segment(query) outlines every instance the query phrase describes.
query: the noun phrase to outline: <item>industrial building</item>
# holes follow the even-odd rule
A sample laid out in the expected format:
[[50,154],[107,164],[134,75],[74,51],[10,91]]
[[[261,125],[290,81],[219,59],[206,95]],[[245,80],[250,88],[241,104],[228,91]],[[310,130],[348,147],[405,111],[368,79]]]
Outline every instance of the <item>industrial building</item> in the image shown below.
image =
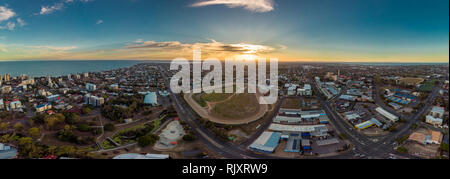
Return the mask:
[[399,120],[399,117],[392,114],[383,109],[384,108],[379,107],[375,109],[377,110],[376,111],[391,121],[395,123],[396,122]]
[[249,147],[252,150],[263,153],[273,153],[275,149],[278,145],[279,141],[280,141],[281,133],[277,132],[265,132],[255,140]]
[[157,106],[158,104],[157,96],[156,92],[147,92],[144,99],[144,104],[148,105]]

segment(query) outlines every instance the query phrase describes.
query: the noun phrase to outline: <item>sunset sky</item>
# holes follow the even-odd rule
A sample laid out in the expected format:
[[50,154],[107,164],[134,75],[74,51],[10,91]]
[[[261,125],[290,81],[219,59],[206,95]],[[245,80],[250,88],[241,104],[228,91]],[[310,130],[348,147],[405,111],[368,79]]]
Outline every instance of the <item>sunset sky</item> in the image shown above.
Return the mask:
[[202,48],[204,57],[215,57],[221,59],[243,55],[279,58],[284,61],[341,62],[449,62],[449,0],[443,0],[0,0],[0,61],[29,60],[134,60],[172,59],[178,57],[192,58],[192,49]]

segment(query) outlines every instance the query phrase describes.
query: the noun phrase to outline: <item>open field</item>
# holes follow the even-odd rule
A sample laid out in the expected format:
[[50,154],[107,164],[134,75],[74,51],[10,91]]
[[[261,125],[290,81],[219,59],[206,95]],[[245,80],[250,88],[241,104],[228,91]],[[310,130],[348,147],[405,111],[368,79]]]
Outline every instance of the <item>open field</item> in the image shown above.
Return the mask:
[[303,106],[301,106],[301,102],[300,98],[286,98],[283,103],[281,108],[288,109],[299,109]]
[[193,98],[200,106],[205,107],[207,106],[207,102],[219,102],[224,100],[228,98],[234,94],[224,93],[213,93],[209,94],[203,93],[201,94],[197,94],[193,96]]
[[216,123],[223,124],[229,124],[233,125],[246,124],[257,120],[263,117],[269,108],[268,105],[260,105],[257,99],[261,96],[257,93],[257,94],[242,93],[244,94],[207,94],[201,93],[203,94],[185,94],[184,98],[188,104],[192,107],[194,111],[202,117]]
[[401,78],[403,79],[399,79],[398,82],[401,84],[413,84],[411,85],[419,84],[425,81],[424,80],[423,78]]
[[425,84],[420,87],[419,90],[419,91],[424,92],[428,92],[432,91],[433,88],[435,84],[438,80],[434,80],[430,81],[425,82]]
[[244,94],[237,94],[232,97],[230,99],[223,102],[219,103],[216,104],[211,111],[211,113],[213,116],[229,118],[231,119],[235,119],[246,118],[251,116],[259,111],[260,106],[254,94],[242,93]]

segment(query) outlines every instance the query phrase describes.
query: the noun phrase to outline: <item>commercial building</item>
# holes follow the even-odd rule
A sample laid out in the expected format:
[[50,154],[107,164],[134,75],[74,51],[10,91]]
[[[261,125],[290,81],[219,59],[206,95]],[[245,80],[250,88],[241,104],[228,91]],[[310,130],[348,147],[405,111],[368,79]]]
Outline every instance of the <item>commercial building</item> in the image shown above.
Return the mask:
[[312,89],[310,84],[305,84],[303,88],[301,88],[297,89],[297,95],[302,96],[311,96],[312,94]]
[[1,93],[6,94],[6,93],[10,93],[12,91],[12,87],[10,86],[2,86],[1,89]]
[[318,137],[325,136],[327,135],[328,129],[326,126],[327,125],[286,125],[273,123],[269,126],[269,130],[278,132],[287,133],[301,133],[302,135],[305,134],[309,136],[310,135]]
[[273,153],[275,149],[278,145],[279,141],[280,141],[281,133],[277,132],[264,132],[248,147],[252,150],[263,153]]
[[284,152],[289,152],[296,153],[300,152],[300,143],[301,138],[299,134],[290,134],[284,150]]
[[16,99],[17,100],[15,100],[11,102],[10,103],[10,109],[15,110],[13,109],[18,109],[22,108],[22,104],[21,101],[20,101]]
[[94,96],[90,94],[86,94],[84,97],[85,104],[91,105],[95,107],[99,107],[103,105],[105,101],[103,97],[100,97]]
[[311,141],[307,139],[302,139],[301,142],[303,150],[311,150],[312,149],[311,146]]
[[431,111],[430,114],[432,116],[436,118],[442,118],[444,117],[445,109],[443,107],[435,106],[434,106]]
[[52,105],[48,103],[44,104],[41,104],[36,106],[36,112],[43,112],[47,110],[52,109]]
[[86,90],[91,91],[93,91],[97,89],[96,85],[95,84],[87,83],[86,86]]
[[118,90],[119,89],[119,85],[117,84],[114,84],[110,85],[110,88],[114,90]]
[[394,123],[398,121],[399,119],[399,117],[392,114],[383,109],[384,108],[379,107],[375,109],[377,110],[376,111],[388,119],[392,122],[394,122]]
[[375,125],[379,127],[383,126],[382,125],[382,123],[377,120],[378,119],[373,118],[369,120],[356,125],[355,124],[355,128],[363,130],[361,129],[365,129],[371,127]]
[[296,95],[297,86],[290,86],[288,89],[288,94],[287,92],[288,96],[292,96]]
[[342,100],[352,101],[356,101],[357,99],[357,97],[356,96],[348,95],[342,95],[338,98]]
[[60,100],[60,96],[58,95],[52,95],[50,96],[49,96],[45,99],[47,99],[47,102],[58,102]]
[[11,159],[16,157],[18,153],[17,149],[14,148],[5,144],[1,143],[0,144],[0,159]]
[[415,132],[410,135],[408,139],[412,141],[414,141],[424,145],[431,144],[441,144],[441,143],[443,139],[443,135],[441,132],[437,131],[430,130],[426,132]]
[[158,104],[157,96],[156,92],[147,92],[144,99],[144,104],[148,105],[157,106]]
[[388,104],[396,110],[398,110],[402,108],[403,106],[400,105],[396,103],[391,102],[391,103]]
[[426,118],[426,123],[433,124],[431,125],[438,126],[442,126],[443,122],[443,119],[439,118],[436,118],[430,115],[427,115]]

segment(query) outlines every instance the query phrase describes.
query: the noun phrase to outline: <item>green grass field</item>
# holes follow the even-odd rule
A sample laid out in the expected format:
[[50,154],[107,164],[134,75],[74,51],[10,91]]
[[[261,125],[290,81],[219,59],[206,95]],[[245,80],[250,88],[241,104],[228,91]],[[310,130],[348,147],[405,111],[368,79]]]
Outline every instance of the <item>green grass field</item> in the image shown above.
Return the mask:
[[425,84],[420,87],[419,90],[419,91],[424,92],[431,92],[433,88],[434,87],[436,82],[440,80],[433,80],[425,82]]
[[203,93],[204,94],[200,94],[197,96],[193,96],[194,99],[200,106],[205,107],[207,106],[207,102],[219,102],[224,100],[228,98],[234,94],[222,93],[213,93],[209,94]]

